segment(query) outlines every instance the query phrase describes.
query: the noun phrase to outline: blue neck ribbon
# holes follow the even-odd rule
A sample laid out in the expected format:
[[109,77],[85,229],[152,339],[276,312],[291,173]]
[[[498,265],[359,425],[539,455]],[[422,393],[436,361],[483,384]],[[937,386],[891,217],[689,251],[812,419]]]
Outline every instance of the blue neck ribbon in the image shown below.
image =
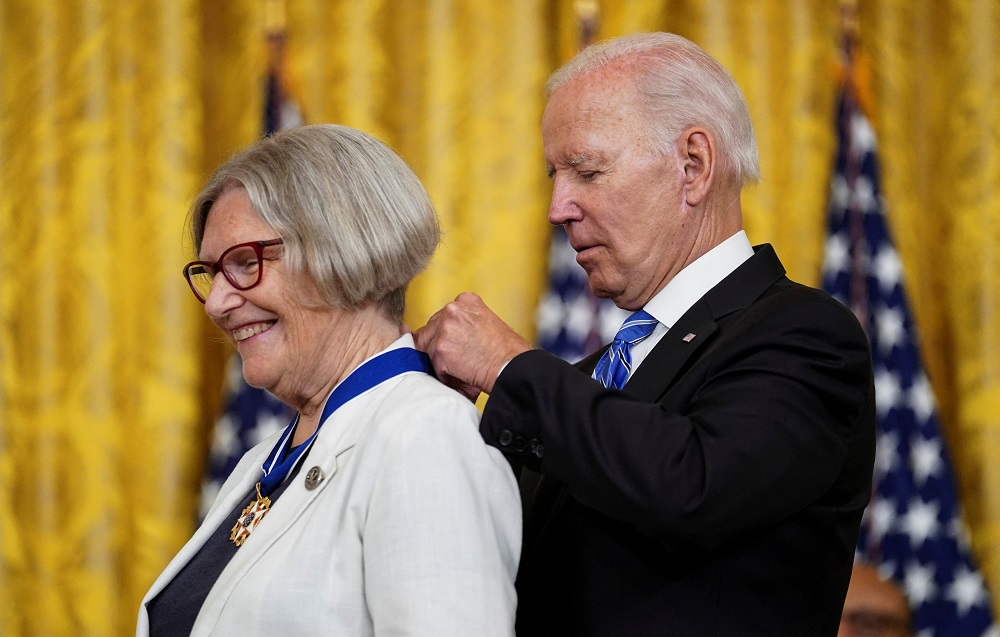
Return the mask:
[[262,465],[263,476],[260,482],[260,493],[266,497],[291,474],[306,451],[311,447],[321,427],[337,409],[366,391],[389,379],[407,372],[419,372],[434,374],[428,355],[411,348],[405,347],[386,351],[367,361],[356,369],[334,388],[327,400],[317,427],[309,439],[285,455],[298,421],[298,414],[290,423]]

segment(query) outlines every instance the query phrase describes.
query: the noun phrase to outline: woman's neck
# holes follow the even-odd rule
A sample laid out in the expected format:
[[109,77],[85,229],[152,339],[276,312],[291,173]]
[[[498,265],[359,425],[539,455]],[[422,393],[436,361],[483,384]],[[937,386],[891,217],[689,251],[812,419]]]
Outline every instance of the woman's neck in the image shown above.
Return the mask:
[[338,341],[326,350],[317,352],[317,356],[323,356],[326,360],[323,382],[307,396],[296,402],[299,413],[298,423],[292,441],[292,445],[298,445],[308,439],[317,428],[327,399],[336,386],[367,359],[384,350],[400,337],[400,328],[377,311],[373,311],[369,308],[362,308],[339,334]]

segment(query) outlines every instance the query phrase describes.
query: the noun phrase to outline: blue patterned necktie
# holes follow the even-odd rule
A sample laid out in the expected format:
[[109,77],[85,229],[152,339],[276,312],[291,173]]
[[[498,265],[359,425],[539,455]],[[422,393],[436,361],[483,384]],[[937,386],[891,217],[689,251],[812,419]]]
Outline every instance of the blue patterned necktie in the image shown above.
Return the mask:
[[625,320],[615,337],[611,345],[598,362],[592,376],[606,387],[619,389],[624,386],[631,372],[632,365],[631,352],[633,346],[650,336],[658,323],[656,319],[642,309]]

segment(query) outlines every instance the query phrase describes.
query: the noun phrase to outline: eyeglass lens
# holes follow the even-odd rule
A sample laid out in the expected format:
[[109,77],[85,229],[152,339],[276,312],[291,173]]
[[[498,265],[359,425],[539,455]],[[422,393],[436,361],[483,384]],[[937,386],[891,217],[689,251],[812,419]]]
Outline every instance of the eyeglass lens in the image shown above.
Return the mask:
[[[223,272],[226,278],[235,288],[243,290],[253,287],[259,282],[261,269],[258,251],[252,246],[236,246],[225,253],[222,257],[218,266]],[[207,299],[215,279],[215,273],[208,265],[197,263],[188,268],[188,275],[192,286],[202,300]]]

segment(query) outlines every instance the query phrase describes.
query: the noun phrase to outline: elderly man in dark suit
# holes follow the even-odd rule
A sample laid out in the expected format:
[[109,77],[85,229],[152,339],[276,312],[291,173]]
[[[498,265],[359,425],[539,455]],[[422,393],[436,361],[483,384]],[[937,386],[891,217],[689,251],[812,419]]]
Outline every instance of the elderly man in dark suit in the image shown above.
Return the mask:
[[823,637],[837,634],[862,512],[869,499],[874,450],[874,389],[867,339],[851,312],[822,292],[790,281],[770,245],[752,247],[742,228],[741,189],[758,179],[758,159],[746,100],[728,72],[696,45],[678,36],[660,33],[623,37],[587,48],[550,78],[542,126],[545,160],[554,186],[548,220],[565,228],[593,292],[633,312],[610,347],[573,366],[532,348],[472,294],[463,294],[442,309],[416,335],[418,346],[430,353],[439,376],[469,394],[490,393],[480,427],[484,440],[504,451],[519,469],[526,499],[524,548],[519,576],[518,636],[532,636]]

